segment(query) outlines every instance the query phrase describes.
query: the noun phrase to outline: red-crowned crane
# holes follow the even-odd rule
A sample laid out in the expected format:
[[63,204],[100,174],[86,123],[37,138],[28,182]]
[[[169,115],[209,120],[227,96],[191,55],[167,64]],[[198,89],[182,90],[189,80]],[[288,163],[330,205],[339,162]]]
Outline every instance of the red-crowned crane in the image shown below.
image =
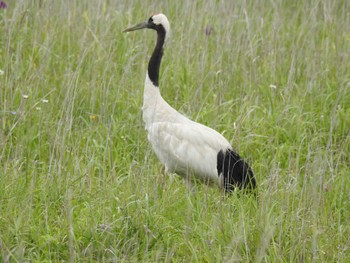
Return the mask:
[[252,189],[256,187],[256,179],[250,167],[232,148],[229,142],[218,132],[208,127],[193,121],[181,114],[173,108],[162,98],[159,87],[159,70],[163,54],[164,46],[170,31],[170,26],[167,17],[163,14],[157,14],[152,16],[145,22],[140,23],[132,27],[127,28],[122,32],[128,32],[146,28],[155,30],[157,33],[157,42],[148,64],[144,87],[143,107],[142,108],[145,127],[148,133],[148,138],[159,160],[164,164],[166,172],[179,174],[188,180],[195,178],[208,183],[214,183],[221,187],[227,192],[232,191],[235,187]]

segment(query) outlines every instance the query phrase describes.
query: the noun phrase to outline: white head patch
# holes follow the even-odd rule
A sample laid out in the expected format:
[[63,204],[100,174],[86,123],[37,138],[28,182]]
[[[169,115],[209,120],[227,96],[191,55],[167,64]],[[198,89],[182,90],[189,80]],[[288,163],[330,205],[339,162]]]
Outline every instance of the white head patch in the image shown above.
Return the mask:
[[161,14],[157,14],[152,16],[153,22],[154,24],[159,25],[161,24],[164,28],[166,32],[166,35],[169,35],[170,31],[170,25],[168,20],[166,16],[165,15],[160,13]]

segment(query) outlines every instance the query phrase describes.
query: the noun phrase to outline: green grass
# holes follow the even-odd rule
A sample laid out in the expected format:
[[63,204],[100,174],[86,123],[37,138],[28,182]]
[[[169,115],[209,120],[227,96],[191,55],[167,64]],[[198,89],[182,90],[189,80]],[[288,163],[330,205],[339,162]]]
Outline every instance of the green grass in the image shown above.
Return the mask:
[[[157,262],[346,262],[350,260],[350,67],[350,6],[348,1],[213,1],[131,1],[7,1],[8,10],[0,10],[0,69],[5,72],[0,78],[0,262]],[[124,28],[144,20],[154,12],[164,12],[171,22],[172,34],[166,49],[161,71],[160,85],[164,98],[177,109],[188,116],[220,131],[251,164],[258,180],[259,194],[258,203],[252,196],[235,193],[227,199],[218,189],[198,185],[195,192],[189,192],[182,178],[164,173],[147,140],[141,116],[143,84],[147,62],[155,41],[155,33],[150,31],[121,34]],[[205,27],[213,28],[209,37],[205,33]]]

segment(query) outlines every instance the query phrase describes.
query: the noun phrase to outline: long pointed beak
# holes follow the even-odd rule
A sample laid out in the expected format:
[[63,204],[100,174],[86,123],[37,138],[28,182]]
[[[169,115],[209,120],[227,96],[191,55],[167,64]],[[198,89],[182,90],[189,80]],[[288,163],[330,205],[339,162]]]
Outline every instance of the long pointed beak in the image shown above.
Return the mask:
[[148,23],[147,22],[144,22],[140,23],[134,26],[128,28],[122,31],[123,32],[128,32],[138,30],[143,29],[148,27]]

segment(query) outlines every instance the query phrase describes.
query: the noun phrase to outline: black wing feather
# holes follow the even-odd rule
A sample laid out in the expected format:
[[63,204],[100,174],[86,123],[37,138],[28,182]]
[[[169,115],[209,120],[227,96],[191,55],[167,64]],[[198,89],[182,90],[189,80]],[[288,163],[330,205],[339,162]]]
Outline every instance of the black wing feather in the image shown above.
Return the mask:
[[226,151],[220,150],[217,156],[217,166],[218,176],[223,175],[223,185],[225,192],[229,192],[233,191],[236,186],[240,189],[252,189],[256,188],[256,180],[251,168],[237,153],[230,149],[224,150]]

